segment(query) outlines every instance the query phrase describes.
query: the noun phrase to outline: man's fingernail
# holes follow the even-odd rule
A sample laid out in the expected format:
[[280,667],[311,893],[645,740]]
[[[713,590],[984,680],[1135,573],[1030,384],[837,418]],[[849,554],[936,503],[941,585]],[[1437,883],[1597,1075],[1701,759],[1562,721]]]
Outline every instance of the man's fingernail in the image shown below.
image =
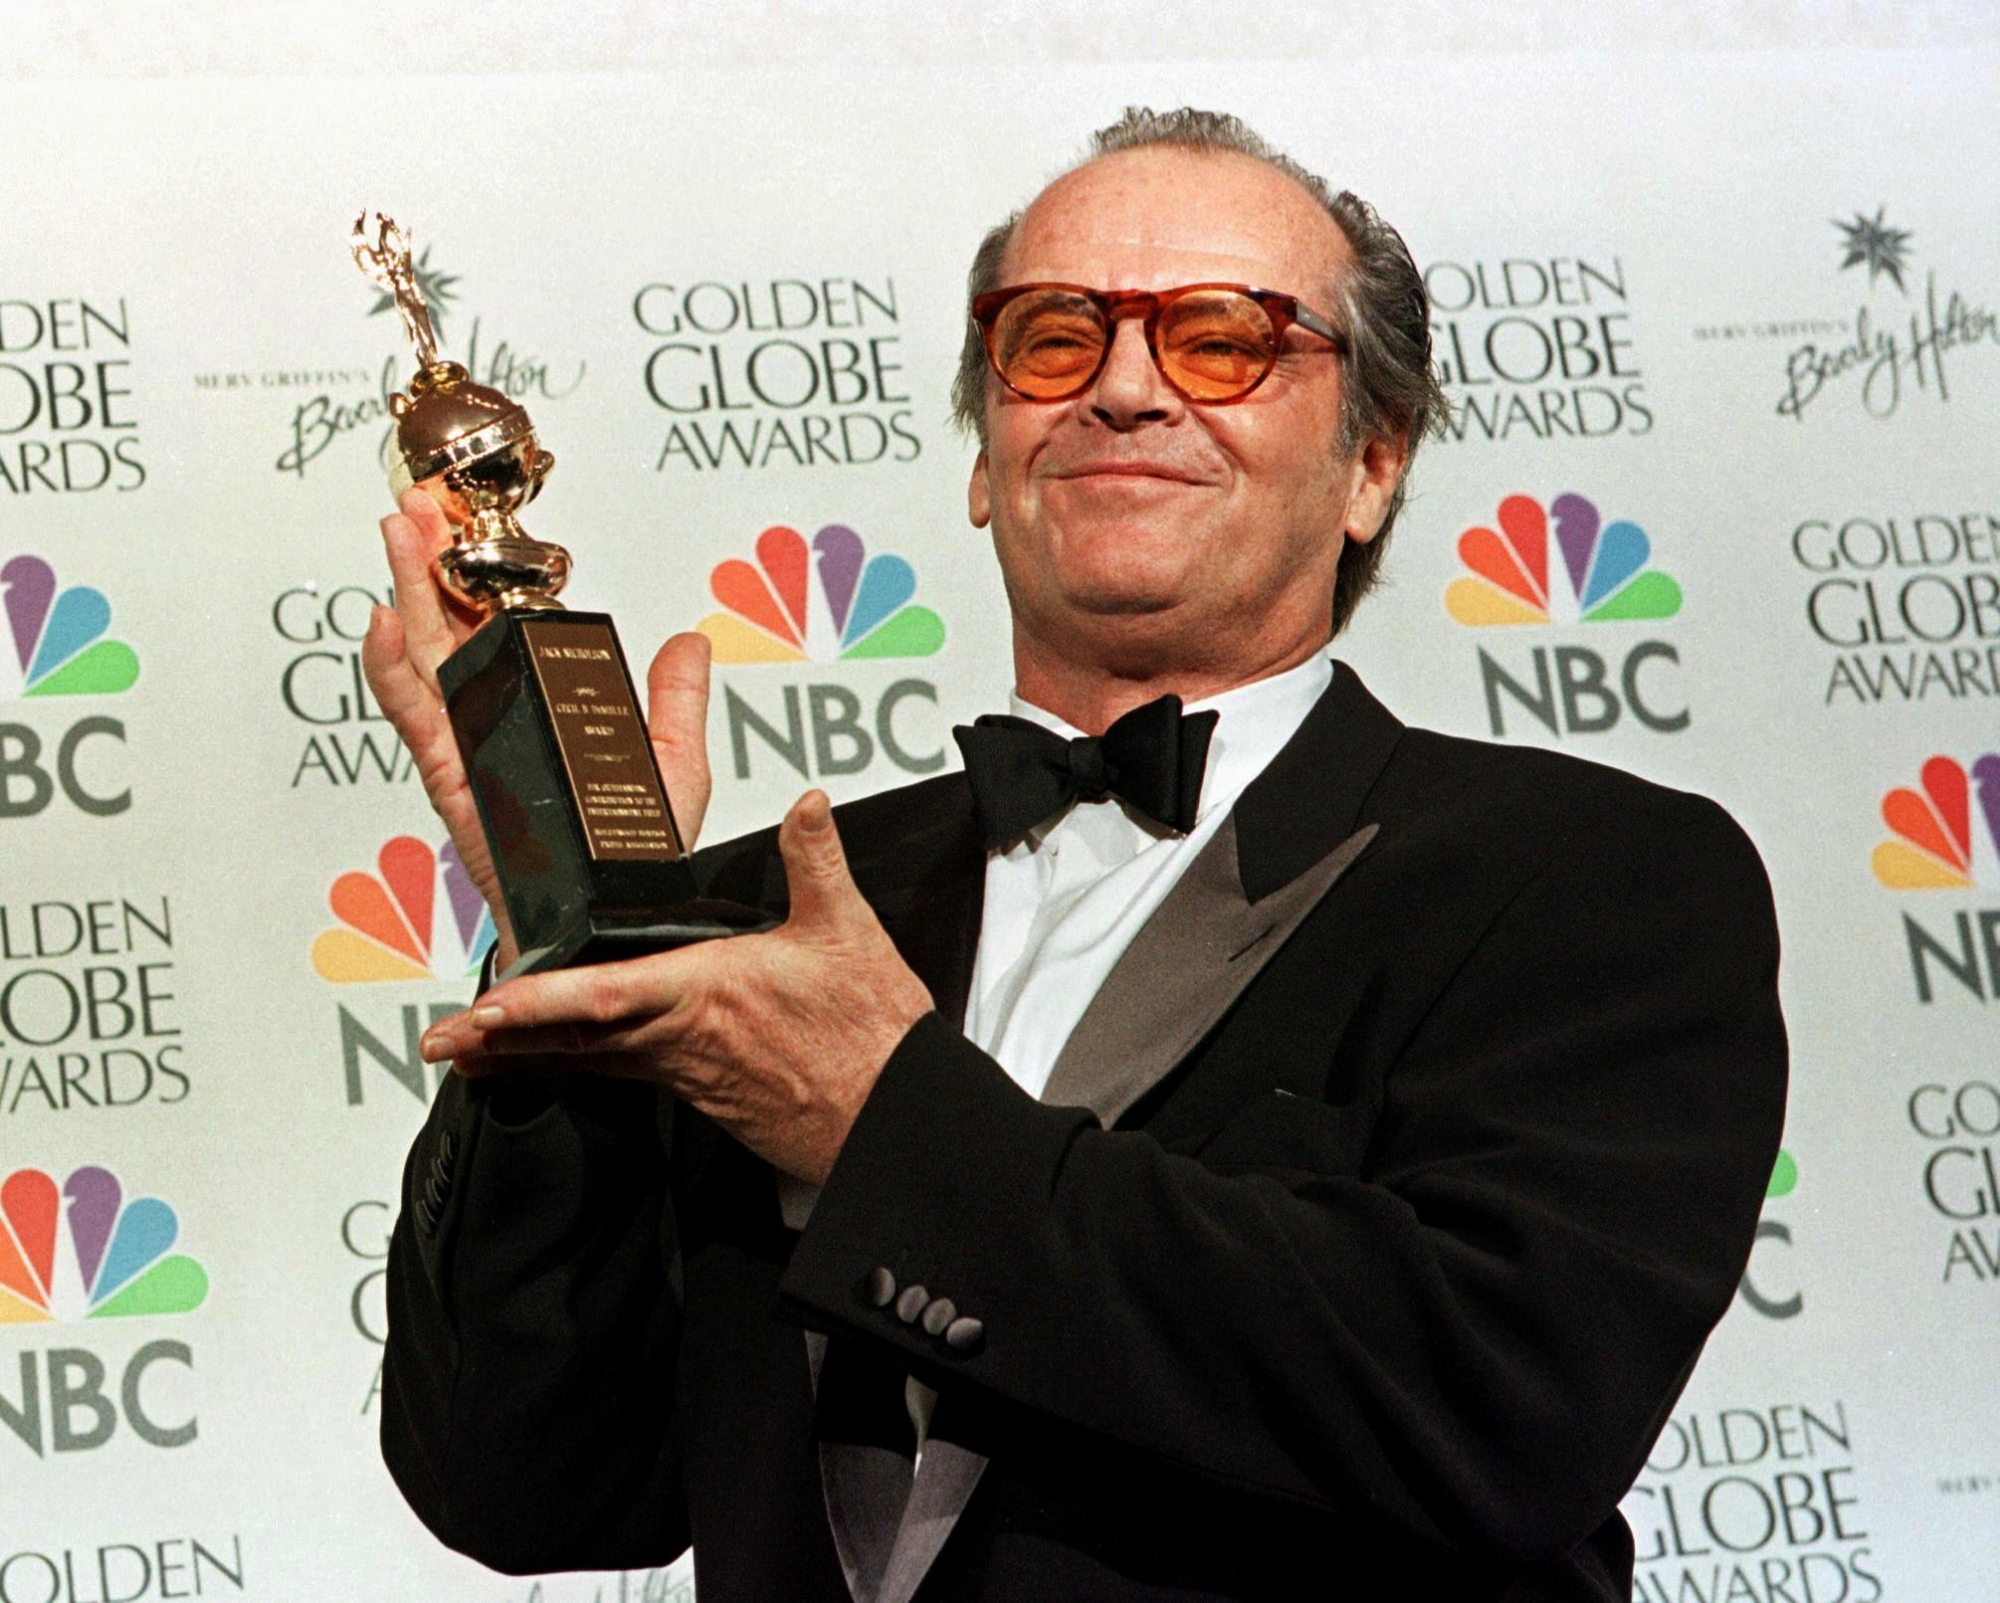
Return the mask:
[[437,1062],[448,1056],[450,1052],[449,1042],[442,1034],[427,1034],[420,1040],[420,1054],[425,1062]]
[[830,802],[822,792],[814,792],[809,795],[801,820],[803,827],[814,832],[826,832],[832,825]]
[[504,1021],[505,1015],[504,1010],[497,1005],[489,1004],[472,1008],[469,1018],[474,1027],[481,1029],[488,1029],[496,1027]]

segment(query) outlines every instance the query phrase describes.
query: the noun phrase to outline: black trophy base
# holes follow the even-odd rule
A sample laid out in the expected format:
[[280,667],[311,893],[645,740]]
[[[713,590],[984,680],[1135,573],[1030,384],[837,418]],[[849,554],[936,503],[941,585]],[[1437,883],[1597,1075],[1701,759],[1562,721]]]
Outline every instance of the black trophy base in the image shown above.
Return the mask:
[[439,666],[439,678],[520,953],[507,975],[641,956],[705,940],[770,929],[779,921],[763,911],[700,896],[655,766],[635,688],[608,615],[514,607],[496,614]]
[[637,920],[610,913],[589,913],[560,934],[552,945],[522,948],[516,961],[496,976],[496,980],[544,970],[623,960],[669,950],[701,941],[769,930],[779,921],[760,910],[726,901],[694,897]]

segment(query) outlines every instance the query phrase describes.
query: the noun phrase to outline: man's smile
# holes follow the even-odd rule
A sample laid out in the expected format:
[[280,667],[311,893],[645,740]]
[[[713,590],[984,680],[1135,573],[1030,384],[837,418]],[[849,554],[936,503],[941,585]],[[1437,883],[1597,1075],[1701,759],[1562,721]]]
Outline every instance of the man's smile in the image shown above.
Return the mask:
[[1081,487],[1135,490],[1147,487],[1218,487],[1219,475],[1212,470],[1204,471],[1201,466],[1179,462],[1167,457],[1114,454],[1100,452],[1077,456],[1053,452],[1045,453],[1032,472],[1034,477],[1050,482],[1067,483]]
[[1072,465],[1053,472],[1048,476],[1058,479],[1147,479],[1188,484],[1197,484],[1207,482],[1187,471],[1164,464],[1140,462],[1104,462]]

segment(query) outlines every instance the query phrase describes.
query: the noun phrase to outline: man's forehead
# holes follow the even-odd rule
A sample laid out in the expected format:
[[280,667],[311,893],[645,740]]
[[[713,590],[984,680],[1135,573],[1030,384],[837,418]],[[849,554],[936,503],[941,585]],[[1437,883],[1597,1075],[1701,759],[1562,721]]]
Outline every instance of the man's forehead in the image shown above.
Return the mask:
[[[1006,279],[1068,271],[1093,278],[1120,269],[1164,283],[1180,273],[1201,277],[1239,278],[1280,288],[1290,279],[1313,281],[1339,269],[1346,251],[1338,226],[1312,196],[1287,176],[1256,160],[1232,154],[1152,148],[1120,153],[1091,162],[1053,182],[1026,209],[1002,267]],[[1107,287],[1145,287],[1135,281]]]

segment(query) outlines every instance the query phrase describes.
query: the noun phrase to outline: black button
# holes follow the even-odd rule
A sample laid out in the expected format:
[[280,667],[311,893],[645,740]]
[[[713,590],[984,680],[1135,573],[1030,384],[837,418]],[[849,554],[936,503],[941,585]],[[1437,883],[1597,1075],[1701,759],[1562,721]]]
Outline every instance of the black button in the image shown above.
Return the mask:
[[886,1307],[896,1298],[897,1286],[893,1274],[885,1267],[877,1267],[864,1276],[857,1289],[857,1295],[868,1305],[878,1308]]
[[895,1311],[898,1318],[906,1324],[914,1323],[921,1314],[929,1301],[928,1293],[922,1285],[913,1285],[906,1288],[896,1300]]
[[941,1336],[958,1315],[955,1305],[949,1298],[940,1297],[931,1301],[922,1314],[922,1324],[925,1331],[932,1336]]
[[441,1134],[440,1151],[443,1161],[448,1168],[456,1158],[457,1142],[455,1130],[447,1129]]
[[955,1352],[969,1356],[975,1353],[983,1346],[984,1332],[983,1322],[976,1318],[965,1316],[953,1320],[944,1331],[944,1339],[947,1346]]

